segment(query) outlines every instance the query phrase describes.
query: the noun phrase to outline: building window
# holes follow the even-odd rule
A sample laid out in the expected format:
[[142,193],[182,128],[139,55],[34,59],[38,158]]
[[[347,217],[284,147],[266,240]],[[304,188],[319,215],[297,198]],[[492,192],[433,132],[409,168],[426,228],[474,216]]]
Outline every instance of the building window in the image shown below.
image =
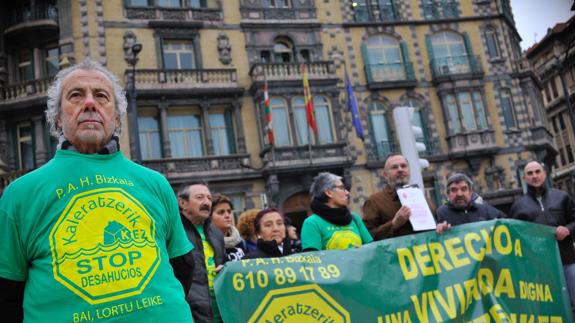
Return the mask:
[[192,8],[206,8],[207,6],[206,0],[189,0],[189,6]]
[[449,0],[422,0],[423,17],[426,19],[455,18],[459,16],[458,7],[457,1]]
[[363,49],[366,62],[366,69],[368,76],[368,81],[372,81],[376,82],[381,81],[406,80],[406,76],[400,43],[393,37],[385,35],[381,35],[379,36],[373,36],[368,39],[362,49]]
[[554,99],[558,96],[558,92],[556,84],[555,79],[556,78],[552,77],[549,82],[549,86],[550,86],[553,96],[551,97]]
[[551,100],[550,92],[548,86],[543,86],[544,89],[545,99],[548,104]]
[[559,123],[561,131],[562,130],[566,130],[566,126],[563,118],[563,114],[561,114],[563,113],[559,114],[557,118],[558,118]]
[[500,51],[497,39],[496,31],[494,28],[490,27],[488,28],[487,28],[485,32],[485,36],[489,57],[492,59],[501,58]]
[[275,144],[278,146],[288,146],[292,145],[292,142],[289,129],[290,126],[289,121],[289,116],[287,103],[284,99],[276,98],[272,98],[270,101],[270,107],[272,114],[274,138]]
[[313,99],[316,125],[317,129],[317,139],[308,124],[306,112],[305,101],[304,97],[297,97],[292,100],[292,106],[294,114],[295,128],[297,144],[301,145],[305,145],[309,142],[308,138],[311,138],[311,143],[314,144],[317,142],[320,144],[334,143],[334,139],[331,115],[331,110],[328,102],[326,98],[322,96],[315,96]]
[[437,74],[444,75],[462,73],[467,73],[471,71],[470,66],[470,60],[463,37],[455,32],[438,32],[431,36],[431,41],[434,70]]
[[265,6],[272,8],[290,8],[291,6],[290,0],[265,0],[264,3]]
[[31,50],[27,50],[19,52],[16,58],[17,58],[16,67],[17,65],[17,82],[23,82],[30,81],[34,79],[34,74],[33,55]]
[[487,128],[486,116],[483,106],[481,94],[478,90],[473,92],[460,92],[456,95],[452,94],[448,94],[443,97],[443,99],[450,123],[447,128],[450,129],[450,134],[455,134],[463,132],[482,130]]
[[391,135],[387,112],[383,103],[375,102],[368,105],[370,125],[375,146],[376,153],[378,158],[384,158],[396,149]]
[[368,21],[370,20],[370,16],[368,8],[367,1],[365,0],[352,0],[352,7],[354,14],[354,20],[357,22],[363,22]]
[[293,61],[293,45],[290,40],[282,38],[275,41],[273,46],[274,62],[277,63],[289,63]]
[[404,103],[405,106],[412,107],[414,110],[413,116],[411,120],[413,126],[416,126],[422,129],[422,133],[416,135],[416,141],[419,142],[424,143],[430,152],[432,148],[430,145],[429,136],[426,119],[425,120],[423,105],[420,100],[409,98]]
[[158,159],[162,157],[161,148],[162,147],[160,138],[159,123],[159,119],[155,116],[139,116],[138,119],[138,126],[139,136],[141,151],[142,158],[145,160],[150,159]]
[[163,59],[165,69],[192,69],[196,68],[195,58],[194,51],[194,46],[192,41],[180,40],[165,40],[162,45]]
[[209,125],[212,143],[213,143],[214,155],[219,156],[234,154],[235,153],[234,136],[234,131],[231,111],[226,111],[222,113],[209,113]]
[[566,145],[565,151],[567,152],[567,159],[569,164],[573,163],[574,161],[574,157],[573,152],[571,148],[571,145]]
[[44,49],[45,57],[44,61],[45,61],[44,71],[46,76],[49,77],[55,76],[58,73],[59,69],[59,48],[57,47],[51,47],[53,48],[48,48]]
[[181,3],[180,0],[157,0],[157,2],[158,6],[162,7],[171,8],[176,8],[181,7]]
[[32,127],[30,123],[26,122],[17,125],[16,129],[17,141],[17,145],[18,163],[19,169],[30,169],[34,168],[33,144],[32,143]]
[[199,157],[204,156],[203,141],[203,134],[201,118],[200,114],[192,114],[188,111],[172,111],[167,119],[169,137],[172,157],[176,158]]
[[150,1],[153,3],[153,0],[131,0],[127,0],[127,6],[134,7],[145,7],[150,6]]
[[516,118],[513,105],[511,93],[508,89],[502,89],[500,92],[500,101],[503,114],[505,123],[507,129],[516,128],[517,126]]
[[375,21],[393,21],[397,20],[399,16],[393,0],[378,0],[376,1],[356,0],[352,2],[352,9],[354,13],[354,20],[358,22]]

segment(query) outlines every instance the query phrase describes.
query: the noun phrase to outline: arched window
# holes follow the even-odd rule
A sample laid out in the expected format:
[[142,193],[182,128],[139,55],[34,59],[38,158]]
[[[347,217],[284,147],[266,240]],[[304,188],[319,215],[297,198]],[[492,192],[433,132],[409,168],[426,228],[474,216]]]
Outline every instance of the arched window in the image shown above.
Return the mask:
[[364,47],[364,53],[366,64],[366,69],[368,76],[368,81],[379,82],[384,81],[405,80],[406,76],[402,54],[402,50],[399,41],[393,37],[386,35],[379,35],[368,38]]
[[443,75],[465,73],[471,72],[470,57],[467,51],[466,45],[463,37],[455,32],[443,31],[445,32],[439,32],[431,36],[432,55],[433,59],[432,64],[434,67],[434,71],[436,74]]
[[272,98],[270,101],[270,107],[272,114],[274,138],[275,144],[278,146],[290,146],[292,142],[289,130],[289,116],[287,103],[284,99],[278,98]]
[[286,63],[293,62],[293,44],[290,39],[284,37],[280,37],[274,41],[273,51],[274,59],[274,63]]
[[503,113],[505,124],[507,129],[516,128],[517,126],[516,118],[514,110],[514,107],[510,90],[505,88],[500,90],[500,100],[501,108]]
[[499,58],[501,57],[495,28],[491,27],[489,27],[485,30],[485,34],[484,32],[488,53],[490,58],[492,59]]
[[416,141],[420,142],[425,144],[428,149],[430,148],[429,136],[426,119],[424,115],[424,105],[419,99],[409,98],[402,103],[406,106],[412,107],[414,109],[413,116],[411,120],[413,125],[418,127],[422,129],[422,134],[417,134]]
[[298,145],[307,145],[311,137],[311,143],[315,142],[307,121],[306,111],[305,104],[305,99],[302,97],[295,97],[292,101],[292,105],[294,116],[296,140]]
[[383,103],[377,102],[373,102],[368,105],[370,125],[373,139],[377,156],[380,158],[384,158],[390,153],[394,151],[394,142],[391,136],[387,112]]

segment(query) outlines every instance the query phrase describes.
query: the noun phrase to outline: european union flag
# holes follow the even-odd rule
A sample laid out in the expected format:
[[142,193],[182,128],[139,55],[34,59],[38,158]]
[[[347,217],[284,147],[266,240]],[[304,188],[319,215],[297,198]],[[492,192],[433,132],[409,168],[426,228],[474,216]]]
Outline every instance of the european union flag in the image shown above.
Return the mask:
[[358,109],[353,91],[351,82],[348,74],[346,70],[345,77],[345,84],[347,92],[348,108],[352,115],[353,124],[355,128],[357,136],[364,142],[364,138],[363,131],[361,121],[358,111]]

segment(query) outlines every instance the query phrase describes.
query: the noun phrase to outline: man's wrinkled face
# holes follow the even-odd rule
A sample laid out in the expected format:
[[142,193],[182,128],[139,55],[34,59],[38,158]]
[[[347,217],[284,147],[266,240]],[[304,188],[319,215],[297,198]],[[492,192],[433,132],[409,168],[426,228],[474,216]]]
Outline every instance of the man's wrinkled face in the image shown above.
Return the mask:
[[210,192],[207,186],[200,184],[190,185],[189,191],[189,195],[188,199],[180,199],[180,206],[185,216],[192,221],[196,220],[202,222],[209,218],[211,210],[212,202],[212,197]]
[[544,185],[546,178],[546,172],[541,164],[537,162],[530,162],[525,166],[524,171],[524,178],[528,185],[533,187],[538,188]]
[[89,147],[102,147],[110,140],[115,130],[119,125],[119,117],[116,112],[114,91],[112,83],[102,72],[95,70],[85,70],[79,69],[69,74],[62,82],[61,111],[56,122],[62,130],[65,138],[78,148]]
[[473,190],[469,186],[469,184],[465,181],[461,181],[459,182],[455,182],[450,185],[448,189],[448,198],[451,204],[459,208],[463,208],[470,203]]
[[400,155],[390,157],[386,162],[383,171],[383,175],[389,185],[394,187],[401,186],[409,184],[410,172],[409,165],[407,161],[404,157]]

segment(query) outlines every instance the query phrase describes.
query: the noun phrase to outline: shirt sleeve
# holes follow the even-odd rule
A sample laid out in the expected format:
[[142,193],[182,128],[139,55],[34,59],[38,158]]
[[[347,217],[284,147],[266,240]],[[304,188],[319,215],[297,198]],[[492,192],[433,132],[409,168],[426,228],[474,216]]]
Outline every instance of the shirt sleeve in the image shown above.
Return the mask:
[[15,219],[14,208],[9,201],[13,201],[14,197],[9,192],[5,191],[0,201],[0,235],[2,238],[2,243],[0,243],[0,272],[0,277],[11,280],[18,281],[26,281],[28,272],[28,262],[25,255],[24,245],[21,239],[19,228]]
[[167,229],[168,234],[166,238],[167,251],[170,259],[183,255],[187,253],[194,248],[193,244],[188,239],[182,224],[179,213],[178,203],[175,195],[171,192],[171,188],[168,188],[168,193],[166,197],[166,208],[168,220],[168,231]]
[[306,251],[308,249],[322,250],[322,243],[321,234],[315,222],[311,216],[304,221],[302,228],[301,236],[302,250]]
[[362,240],[362,244],[366,244],[372,242],[373,238],[367,229],[361,218],[356,214],[353,214],[354,218],[354,221],[358,227],[359,232]]

